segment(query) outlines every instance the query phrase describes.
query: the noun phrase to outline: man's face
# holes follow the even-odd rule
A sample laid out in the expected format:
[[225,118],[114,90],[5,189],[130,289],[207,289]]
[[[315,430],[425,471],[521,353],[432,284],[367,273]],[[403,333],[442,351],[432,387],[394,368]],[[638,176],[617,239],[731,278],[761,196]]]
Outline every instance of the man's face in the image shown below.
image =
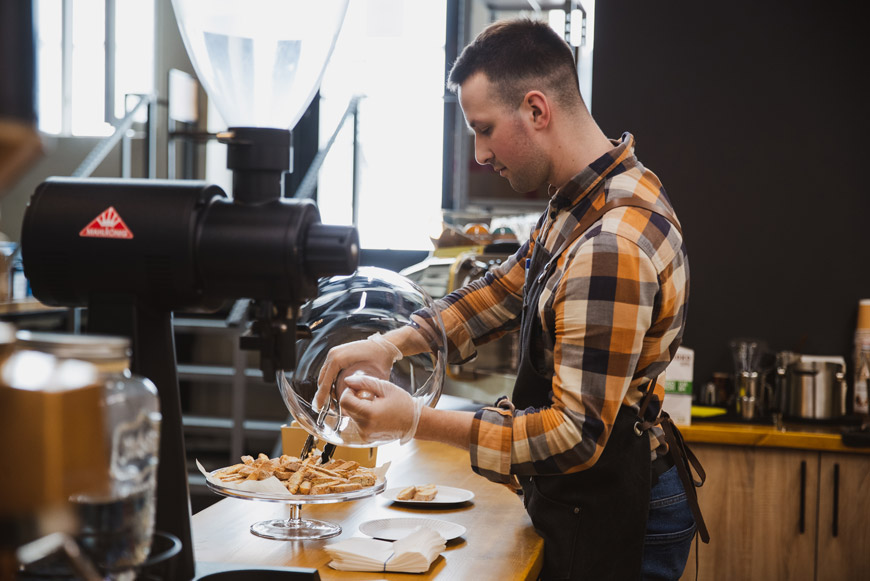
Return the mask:
[[512,188],[519,192],[533,191],[546,182],[549,170],[549,159],[534,138],[531,113],[522,105],[514,109],[501,103],[494,94],[494,88],[484,73],[478,72],[467,79],[459,88],[459,100],[468,125],[475,135],[475,160],[482,165],[491,165],[498,174],[508,180]]

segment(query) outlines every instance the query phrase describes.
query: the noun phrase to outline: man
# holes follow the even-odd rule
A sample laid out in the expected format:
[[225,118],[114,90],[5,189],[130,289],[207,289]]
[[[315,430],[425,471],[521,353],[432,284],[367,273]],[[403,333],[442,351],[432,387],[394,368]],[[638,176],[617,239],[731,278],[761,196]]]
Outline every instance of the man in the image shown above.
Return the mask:
[[474,413],[418,407],[407,393],[387,381],[392,364],[403,356],[428,350],[426,329],[433,313],[421,313],[414,325],[332,349],[319,377],[320,397],[338,379],[342,407],[365,433],[441,441],[470,450],[472,470],[498,483],[519,482],[530,518],[545,543],[543,579],[597,579],[680,578],[697,526],[685,492],[686,466],[679,439],[670,438],[671,424],[659,426],[664,372],[681,342],[688,298],[688,262],[679,225],[658,178],[635,159],[633,136],[626,134],[618,141],[608,140],[591,117],[581,97],[573,55],[567,44],[544,23],[515,19],[490,25],[464,50],[451,69],[448,84],[457,94],[468,125],[474,133],[476,161],[490,165],[518,191],[529,191],[548,183],[551,196],[548,208],[521,249],[493,272],[436,302],[446,330],[451,363],[460,363],[474,357],[476,346],[515,330],[521,332],[521,358],[513,395]]

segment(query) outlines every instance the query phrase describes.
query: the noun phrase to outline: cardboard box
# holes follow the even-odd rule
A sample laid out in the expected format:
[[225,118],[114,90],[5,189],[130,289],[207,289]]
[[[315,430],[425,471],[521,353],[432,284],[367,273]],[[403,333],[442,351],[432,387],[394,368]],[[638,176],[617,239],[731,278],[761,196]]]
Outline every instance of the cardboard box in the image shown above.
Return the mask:
[[[281,427],[282,439],[282,449],[284,454],[291,456],[298,456],[308,436],[307,432],[297,424],[294,420],[290,425],[284,425]],[[332,457],[344,460],[352,461],[356,461],[362,466],[372,468],[376,467],[377,453],[377,448],[354,448],[342,446],[338,446],[335,451]],[[318,440],[316,444],[317,449],[322,451],[325,442]]]
[[693,378],[694,350],[680,346],[673,360],[666,369],[664,409],[677,425],[691,425],[691,412],[693,397]]

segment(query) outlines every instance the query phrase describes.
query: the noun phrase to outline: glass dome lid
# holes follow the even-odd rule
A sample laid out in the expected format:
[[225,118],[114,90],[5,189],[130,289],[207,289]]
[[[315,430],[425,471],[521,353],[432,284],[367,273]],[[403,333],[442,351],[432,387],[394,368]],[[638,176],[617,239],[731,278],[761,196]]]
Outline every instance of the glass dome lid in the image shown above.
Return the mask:
[[349,0],[172,0],[180,32],[189,56],[201,83],[229,127],[266,127],[280,129],[293,129],[318,90],[327,63],[332,53],[346,13]]
[[[424,290],[407,278],[394,272],[374,267],[361,267],[352,275],[320,279],[318,297],[303,305],[297,322],[310,328],[311,336],[296,341],[297,364],[295,369],[279,375],[279,386],[285,403],[295,419],[305,430],[326,442],[351,447],[367,447],[385,444],[389,441],[367,439],[359,433],[352,419],[343,414],[338,401],[332,399],[323,423],[318,425],[318,411],[312,403],[317,387],[317,378],[329,350],[333,347],[411,324],[411,315],[421,309],[434,309],[434,302]],[[429,329],[430,352],[404,357],[393,365],[389,380],[429,407],[435,407],[440,396],[446,371],[446,338],[442,321],[437,314],[434,320],[435,330]]]

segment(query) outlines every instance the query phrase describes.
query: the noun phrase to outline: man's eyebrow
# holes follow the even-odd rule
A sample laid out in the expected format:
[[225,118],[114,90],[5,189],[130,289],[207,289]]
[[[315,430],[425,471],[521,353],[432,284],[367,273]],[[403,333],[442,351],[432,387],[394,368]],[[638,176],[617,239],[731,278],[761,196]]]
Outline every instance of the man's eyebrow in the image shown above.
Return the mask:
[[480,124],[478,121],[472,120],[470,121],[466,121],[466,124],[469,129],[473,131],[478,128]]

